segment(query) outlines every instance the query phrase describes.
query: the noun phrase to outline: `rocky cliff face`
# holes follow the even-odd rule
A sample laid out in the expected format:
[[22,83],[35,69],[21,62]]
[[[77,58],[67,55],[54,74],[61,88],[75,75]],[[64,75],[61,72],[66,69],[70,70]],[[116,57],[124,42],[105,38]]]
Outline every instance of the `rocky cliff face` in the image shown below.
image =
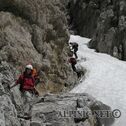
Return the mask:
[[[69,51],[68,42],[69,38],[69,34],[67,30],[67,24],[66,15],[68,15],[67,11],[65,6],[69,7],[69,0],[67,2],[58,0],[0,0],[0,65],[0,125],[3,126],[68,126],[94,126],[111,125],[114,120],[112,119],[109,120],[97,118],[93,113],[94,110],[110,110],[110,108],[87,94],[74,94],[52,95],[45,96],[44,99],[41,97],[36,97],[28,104],[30,109],[27,116],[24,116],[25,114],[24,110],[25,106],[25,97],[23,97],[18,86],[10,90],[9,86],[15,83],[15,79],[19,76],[20,72],[24,70],[24,66],[28,63],[32,63],[36,68],[40,70],[40,74],[42,78],[46,82],[48,90],[53,93],[62,92],[66,88],[71,86],[75,84],[77,79],[67,61],[67,54]],[[79,111],[90,112],[90,115],[86,117],[76,117],[64,118],[62,114],[67,111]],[[69,20],[71,18],[67,17]]]
[[49,89],[53,92],[62,91],[64,88],[64,84],[69,86],[76,82],[76,78],[72,71],[71,67],[68,65],[67,58],[67,54],[69,50],[68,46],[69,34],[67,30],[67,21],[64,12],[64,5],[57,0],[22,0],[24,1],[16,0],[1,0],[0,3],[0,57],[0,61],[6,61],[12,64],[19,69],[23,69],[26,64],[31,63],[39,70],[41,70],[42,76],[47,84]]
[[105,1],[99,0],[79,0],[73,1],[71,0],[69,3],[69,10],[71,18],[71,22],[73,27],[77,32],[77,34],[79,34],[83,36],[92,38],[90,45],[91,48],[95,48],[98,51],[103,53],[107,53],[112,55],[122,60],[126,60],[126,50],[125,31],[126,29],[125,24],[126,20],[125,22],[126,8],[125,10],[126,5],[126,1],[124,0],[103,0]]
[[126,60],[125,51],[126,51],[125,46],[126,48],[125,35],[125,13],[126,15],[125,10],[126,2],[122,0],[116,0],[114,1],[106,1],[106,5],[104,7],[101,11],[97,24],[97,27],[96,32],[93,39],[91,43],[91,47],[93,45],[97,50],[101,52],[110,54],[122,60]]
[[96,29],[97,25],[97,21],[100,13],[99,6],[99,1],[97,0],[96,1],[92,0],[69,0],[68,4],[67,6],[70,17],[69,22],[71,26],[72,29],[76,31],[75,33],[81,35],[81,36],[90,37],[90,39],[93,35]]

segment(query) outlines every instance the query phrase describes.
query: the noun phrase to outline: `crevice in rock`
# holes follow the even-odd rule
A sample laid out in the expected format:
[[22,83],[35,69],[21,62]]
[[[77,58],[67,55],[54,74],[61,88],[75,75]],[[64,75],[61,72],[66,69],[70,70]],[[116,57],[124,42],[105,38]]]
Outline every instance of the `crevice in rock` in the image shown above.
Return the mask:
[[79,124],[81,122],[85,122],[85,121],[87,118],[80,119],[74,118],[74,122],[77,124]]
[[34,47],[39,54],[43,54],[42,53],[38,48],[36,42],[37,41],[36,38],[35,28],[33,26],[31,33],[30,32],[31,36],[31,40]]

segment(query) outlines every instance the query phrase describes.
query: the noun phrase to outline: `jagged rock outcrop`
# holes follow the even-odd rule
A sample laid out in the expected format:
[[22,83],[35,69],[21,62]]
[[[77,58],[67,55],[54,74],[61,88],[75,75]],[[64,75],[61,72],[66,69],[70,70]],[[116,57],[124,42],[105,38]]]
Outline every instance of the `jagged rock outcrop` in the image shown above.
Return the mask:
[[[64,95],[55,95],[47,96],[45,97],[45,101],[42,103],[38,103],[33,106],[32,111],[32,119],[31,123],[36,123],[41,125],[41,123],[43,124],[47,124],[51,126],[83,126],[81,125],[88,126],[95,126],[99,125],[100,126],[105,125],[109,126],[113,123],[113,119],[108,119],[106,122],[106,119],[97,119],[93,113],[94,110],[105,110],[103,109],[109,110],[110,108],[102,103],[97,101],[92,97],[86,94],[66,94]],[[85,115],[84,117],[84,113],[85,111]],[[89,112],[89,116],[88,114]],[[86,115],[87,113],[87,117]],[[78,113],[79,112],[81,113]]]
[[28,63],[32,63],[37,69],[41,70],[42,76],[47,84],[49,89],[53,92],[59,92],[63,90],[65,86],[63,85],[67,85],[68,87],[76,82],[77,78],[76,79],[76,74],[73,73],[71,67],[68,63],[68,59],[67,54],[69,50],[68,43],[69,38],[69,34],[67,28],[67,21],[64,12],[64,5],[58,0],[21,0],[23,1],[17,0],[1,0],[0,3],[0,57],[0,61],[6,61],[14,65],[15,67],[23,70],[24,65]]
[[91,40],[90,45],[91,48],[95,48],[98,52],[107,53],[113,56],[122,60],[126,60],[126,40],[125,36],[126,32],[125,22],[126,8],[125,10],[126,5],[126,1],[124,0],[78,0],[70,0],[68,6],[69,4],[69,13],[71,18],[70,23],[72,24],[72,28],[77,31],[75,33],[83,36],[92,38],[92,42]]
[[43,97],[34,97],[34,99],[30,101],[29,106],[30,106],[30,110],[28,110],[28,115],[24,115],[24,109],[23,109],[26,103],[24,103],[24,98],[19,90],[19,87],[16,87],[10,90],[9,88],[10,86],[14,81],[14,79],[16,75],[14,71],[16,70],[12,66],[5,62],[2,62],[0,65],[0,117],[0,125],[3,126],[55,126],[83,126],[81,125],[88,126],[102,126],[103,124],[109,126],[114,122],[114,118],[98,118],[93,112],[97,110],[106,110],[111,111],[110,107],[98,101],[92,97],[87,94],[62,94],[56,95],[52,94],[48,94]]
[[[20,126],[20,122],[18,118],[17,117],[17,109],[16,111],[15,106],[12,101],[10,92],[8,87],[9,87],[10,82],[13,82],[13,75],[12,71],[8,71],[11,69],[12,68],[8,67],[8,64],[5,63],[4,65],[0,65],[0,72],[1,70],[0,75],[0,125],[3,126],[9,126],[11,125]],[[11,68],[9,69],[7,68]]]

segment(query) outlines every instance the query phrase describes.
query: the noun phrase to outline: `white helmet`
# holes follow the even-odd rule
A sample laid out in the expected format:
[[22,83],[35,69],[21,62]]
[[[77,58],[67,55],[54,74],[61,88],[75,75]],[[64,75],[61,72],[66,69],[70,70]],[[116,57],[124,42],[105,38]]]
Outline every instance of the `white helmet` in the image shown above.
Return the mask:
[[28,69],[33,70],[33,66],[29,64],[30,65],[28,65],[24,68]]

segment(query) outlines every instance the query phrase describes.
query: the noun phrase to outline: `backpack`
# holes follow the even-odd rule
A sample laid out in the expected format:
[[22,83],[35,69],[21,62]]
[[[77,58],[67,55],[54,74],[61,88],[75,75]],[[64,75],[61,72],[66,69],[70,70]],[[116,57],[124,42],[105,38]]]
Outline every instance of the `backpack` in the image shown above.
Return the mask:
[[40,82],[40,78],[38,73],[36,69],[34,68],[32,72],[32,76],[35,80],[35,86]]
[[32,71],[32,76],[34,77],[38,75],[37,70],[34,68]]

